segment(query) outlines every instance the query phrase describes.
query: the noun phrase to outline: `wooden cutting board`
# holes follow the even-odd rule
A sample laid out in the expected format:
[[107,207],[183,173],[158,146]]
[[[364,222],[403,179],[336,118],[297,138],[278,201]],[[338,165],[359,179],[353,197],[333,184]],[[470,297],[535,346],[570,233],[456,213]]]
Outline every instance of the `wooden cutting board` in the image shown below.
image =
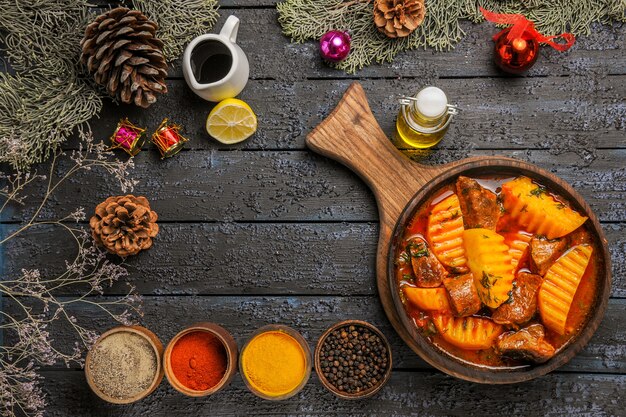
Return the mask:
[[[347,90],[334,111],[306,137],[306,145],[314,151],[344,164],[360,176],[374,193],[379,210],[380,227],[376,266],[377,285],[381,302],[388,318],[400,336],[415,352],[432,365],[452,375],[472,381],[486,383],[509,383],[527,380],[546,373],[565,363],[581,349],[595,332],[604,313],[610,290],[610,256],[600,224],[588,205],[569,185],[554,175],[530,164],[510,158],[485,156],[469,158],[438,166],[428,166],[412,161],[398,150],[381,129],[369,107],[364,90],[356,81]],[[409,325],[399,317],[397,306],[399,303],[395,288],[390,288],[388,269],[389,250],[394,229],[404,210],[420,191],[439,187],[440,180],[465,170],[488,170],[495,166],[502,167],[545,181],[562,195],[576,202],[580,209],[588,215],[598,237],[599,246],[603,249],[602,257],[605,273],[605,279],[599,291],[599,300],[594,317],[570,348],[544,365],[533,367],[529,372],[511,373],[496,373],[473,369],[434,353],[432,347],[427,345],[422,338],[417,336],[414,326]]]

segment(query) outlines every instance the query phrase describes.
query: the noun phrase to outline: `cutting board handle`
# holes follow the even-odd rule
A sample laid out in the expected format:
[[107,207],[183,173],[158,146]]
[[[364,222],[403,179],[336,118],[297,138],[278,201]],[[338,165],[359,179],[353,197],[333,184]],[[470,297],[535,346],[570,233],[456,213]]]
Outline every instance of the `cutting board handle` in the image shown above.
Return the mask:
[[410,160],[396,148],[379,126],[368,104],[364,90],[358,82],[354,82],[346,91],[339,103],[330,115],[317,126],[306,138],[306,145],[316,152],[340,162],[355,171],[371,188],[377,200],[381,222],[389,222],[392,227],[402,211],[415,192],[433,178],[439,170],[435,168],[422,165]]

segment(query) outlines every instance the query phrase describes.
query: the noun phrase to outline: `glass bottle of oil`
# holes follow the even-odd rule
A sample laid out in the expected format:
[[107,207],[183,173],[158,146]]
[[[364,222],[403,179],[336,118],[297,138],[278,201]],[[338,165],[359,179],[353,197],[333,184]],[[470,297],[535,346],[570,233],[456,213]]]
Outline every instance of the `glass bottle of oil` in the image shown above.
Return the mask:
[[404,97],[400,100],[401,108],[396,121],[396,127],[398,135],[403,142],[412,147],[422,149],[429,148],[439,143],[445,134],[453,118],[458,112],[456,107],[448,104],[448,99],[444,92],[440,89],[436,87],[426,87],[419,92],[415,97]]

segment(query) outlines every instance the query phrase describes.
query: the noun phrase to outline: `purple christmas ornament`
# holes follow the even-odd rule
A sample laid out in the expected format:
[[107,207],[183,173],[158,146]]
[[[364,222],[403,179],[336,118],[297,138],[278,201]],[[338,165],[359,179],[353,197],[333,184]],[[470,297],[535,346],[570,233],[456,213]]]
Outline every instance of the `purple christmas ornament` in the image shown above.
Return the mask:
[[346,58],[350,51],[351,38],[347,32],[335,30],[331,30],[323,35],[320,39],[320,53],[323,59],[332,62],[340,62]]

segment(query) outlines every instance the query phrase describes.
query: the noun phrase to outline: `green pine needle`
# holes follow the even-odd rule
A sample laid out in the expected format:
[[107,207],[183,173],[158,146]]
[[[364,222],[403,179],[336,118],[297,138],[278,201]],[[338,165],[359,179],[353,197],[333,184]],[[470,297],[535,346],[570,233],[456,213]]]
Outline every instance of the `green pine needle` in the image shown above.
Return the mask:
[[48,0],[0,0],[0,28],[7,58],[16,75],[0,74],[0,134],[0,162],[9,164],[15,169],[22,169],[48,158],[61,142],[65,141],[76,126],[87,121],[100,110],[102,103],[98,94],[83,75],[81,69],[77,64],[80,52],[79,43],[83,35],[84,28],[92,17],[88,11],[87,2],[83,0],[58,0],[53,2]]
[[483,19],[479,6],[500,13],[521,13],[536,23],[537,30],[547,35],[553,35],[565,32],[570,32],[576,35],[588,35],[594,22],[609,24],[613,21],[626,21],[626,0],[426,0],[426,16],[422,25],[406,38],[390,39],[378,31],[373,22],[373,0],[286,0],[276,5],[279,15],[278,19],[283,29],[283,33],[299,43],[312,39],[318,39],[329,30],[349,30],[352,38],[351,52],[343,62],[332,65],[351,74],[372,63],[390,62],[401,51],[423,47],[430,47],[440,51],[450,50],[462,39],[464,33],[460,26],[460,20],[465,19],[480,23]]
[[164,43],[164,54],[168,61],[174,60],[182,54],[187,43],[192,39],[202,34],[209,32],[216,22],[218,17],[218,0],[132,0],[133,7],[142,11],[146,16],[160,24],[156,34]]

